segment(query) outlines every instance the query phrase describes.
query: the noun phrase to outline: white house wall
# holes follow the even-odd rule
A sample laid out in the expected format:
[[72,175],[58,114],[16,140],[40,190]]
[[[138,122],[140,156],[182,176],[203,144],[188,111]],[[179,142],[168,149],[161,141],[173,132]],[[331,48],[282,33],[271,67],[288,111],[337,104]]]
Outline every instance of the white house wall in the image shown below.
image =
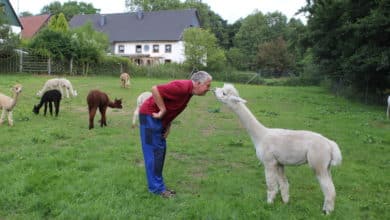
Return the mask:
[[[121,56],[132,56],[130,57],[139,56],[144,56],[157,57],[161,58],[159,62],[164,63],[166,59],[176,63],[182,63],[185,61],[184,48],[184,44],[182,40],[177,42],[116,42],[114,45],[114,54]],[[171,45],[171,52],[166,54],[165,50],[165,45]],[[159,45],[159,52],[153,52],[153,45]],[[141,44],[141,52],[136,54],[136,46]],[[124,51],[119,53],[119,48],[120,44],[124,46]],[[145,49],[145,45],[149,46],[149,50],[147,52]]]

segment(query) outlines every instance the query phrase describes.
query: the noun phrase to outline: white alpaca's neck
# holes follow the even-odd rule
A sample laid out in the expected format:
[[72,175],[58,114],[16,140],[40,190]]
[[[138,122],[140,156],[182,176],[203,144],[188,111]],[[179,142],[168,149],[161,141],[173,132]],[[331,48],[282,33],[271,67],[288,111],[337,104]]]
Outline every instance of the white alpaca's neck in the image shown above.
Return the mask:
[[262,138],[266,133],[268,129],[260,123],[252,113],[247,107],[246,105],[242,103],[238,103],[232,109],[238,116],[241,122],[246,129],[254,143],[257,142],[262,139]]

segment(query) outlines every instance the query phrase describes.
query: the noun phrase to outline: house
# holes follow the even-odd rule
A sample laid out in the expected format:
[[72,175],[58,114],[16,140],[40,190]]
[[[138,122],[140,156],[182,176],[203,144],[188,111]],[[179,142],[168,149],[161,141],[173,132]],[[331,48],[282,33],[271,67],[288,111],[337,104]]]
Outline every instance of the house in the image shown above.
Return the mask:
[[0,14],[1,12],[4,16],[5,14],[6,23],[7,23],[12,27],[23,29],[23,27],[20,21],[11,4],[9,1],[10,0],[0,0]]
[[174,62],[181,63],[185,61],[184,50],[183,33],[186,28],[193,27],[200,27],[200,22],[198,14],[195,9],[187,9],[185,10],[169,10],[146,12],[141,11],[124,13],[108,14],[77,15],[72,18],[69,26],[73,28],[81,26],[85,24],[89,21],[97,31],[103,32],[108,35],[111,46],[111,53],[120,56],[127,57],[140,65],[148,65]]
[[42,14],[44,15],[30,16],[21,17],[20,20],[20,21],[24,28],[23,29],[21,32],[21,37],[24,39],[29,39],[35,36],[39,31],[40,30],[47,25],[50,19],[51,15],[49,14]]

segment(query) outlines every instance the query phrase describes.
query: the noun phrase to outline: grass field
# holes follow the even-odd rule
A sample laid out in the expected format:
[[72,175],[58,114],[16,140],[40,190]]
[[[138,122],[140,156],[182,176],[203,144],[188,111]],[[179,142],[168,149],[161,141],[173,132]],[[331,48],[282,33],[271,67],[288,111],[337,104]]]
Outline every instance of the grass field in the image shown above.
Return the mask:
[[[0,75],[0,92],[10,95],[10,87],[17,82],[24,85],[23,91],[14,110],[14,128],[4,124],[0,126],[0,219],[279,219],[390,219],[390,120],[386,119],[384,106],[367,106],[336,97],[317,87],[275,87],[244,85],[237,84],[240,95],[248,101],[247,106],[265,126],[316,131],[338,142],[343,155],[343,164],[338,167],[333,167],[332,172],[337,194],[335,210],[330,216],[324,216],[321,211],[323,196],[316,178],[308,166],[287,167],[286,171],[290,185],[290,203],[283,204],[279,195],[273,205],[266,204],[266,188],[263,167],[256,158],[254,148],[249,137],[234,114],[215,100],[211,92],[204,97],[193,97],[187,109],[174,121],[168,141],[168,147],[164,175],[167,185],[177,191],[177,197],[168,200],[150,194],[147,190],[138,129],[131,129],[131,119],[137,95],[155,84],[168,82],[160,79],[134,78],[130,89],[119,88],[119,77],[68,77],[79,95],[70,99],[62,99],[59,117],[45,116],[32,114],[32,107],[40,101],[35,94],[50,76],[12,75]],[[89,90],[97,88],[106,91],[111,98],[123,98],[123,109],[109,109],[107,114],[108,126],[104,128],[98,126],[99,113],[95,119],[95,129],[88,131],[88,113],[85,99]],[[213,86],[222,86],[222,82],[213,82]]]

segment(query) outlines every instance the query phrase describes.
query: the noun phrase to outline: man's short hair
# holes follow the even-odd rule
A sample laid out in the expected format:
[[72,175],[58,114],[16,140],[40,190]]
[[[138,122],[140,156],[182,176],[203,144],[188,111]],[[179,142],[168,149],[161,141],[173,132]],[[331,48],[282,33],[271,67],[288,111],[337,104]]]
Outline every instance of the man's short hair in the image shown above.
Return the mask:
[[191,80],[195,82],[198,82],[203,83],[209,80],[212,80],[212,76],[208,73],[204,71],[197,71],[199,72],[195,72],[191,77]]

